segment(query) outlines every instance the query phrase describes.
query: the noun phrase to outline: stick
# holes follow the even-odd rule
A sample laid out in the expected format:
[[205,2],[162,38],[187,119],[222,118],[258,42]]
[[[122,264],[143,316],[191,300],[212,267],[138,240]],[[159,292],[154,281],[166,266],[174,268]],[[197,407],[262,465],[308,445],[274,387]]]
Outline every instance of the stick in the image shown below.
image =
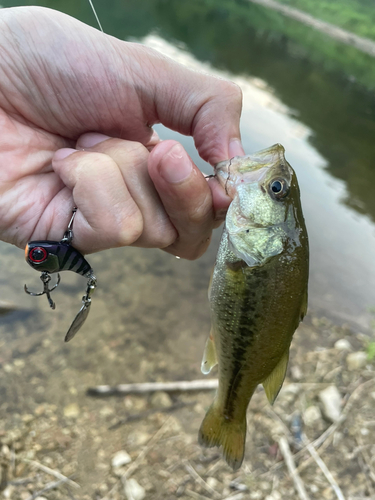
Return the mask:
[[[323,450],[328,447],[333,436],[333,435],[338,428],[346,419],[355,402],[365,388],[375,383],[375,380],[371,379],[367,381],[358,384],[350,395],[342,412],[338,421],[334,423],[329,427],[315,440],[311,443],[314,448],[318,448],[322,447]],[[312,456],[311,456],[297,466],[297,472],[300,473],[313,462]],[[261,474],[261,476],[266,476],[282,467],[283,463],[277,463],[270,468],[266,473]],[[297,452],[294,456],[295,460],[304,455],[306,451],[306,446],[303,449]]]
[[288,442],[286,437],[281,437],[278,442],[279,447],[281,452],[283,456],[289,472],[290,476],[293,481],[296,490],[301,500],[309,500],[309,498],[306,491],[302,480],[298,474]]
[[58,487],[59,485],[64,483],[68,481],[70,479],[68,478],[64,478],[66,479],[61,479],[57,481],[49,483],[42,489],[34,493],[26,499],[29,500],[34,500],[42,494],[52,489],[54,489]]
[[209,379],[207,380],[183,381],[172,382],[150,383],[120,384],[115,386],[103,385],[88,388],[87,394],[93,396],[107,396],[127,394],[142,394],[159,391],[169,392],[178,391],[186,392],[187,391],[199,391],[216,389],[218,386],[218,380],[214,379]]
[[128,478],[133,474],[143,460],[147,454],[155,445],[161,437],[166,431],[170,421],[171,417],[168,417],[159,429],[150,440],[145,448],[139,454],[133,463],[131,463],[129,467],[113,487],[101,500],[109,500],[110,496],[115,492],[121,482],[125,483]]
[[321,470],[332,487],[338,499],[339,500],[346,500],[341,490],[328,468],[315,449],[314,446],[305,440],[305,444],[307,449]]
[[75,488],[80,488],[80,485],[62,474],[61,473],[50,468],[36,461],[27,459],[23,459],[22,461],[31,465],[32,465],[48,474],[49,474],[53,476],[62,481],[66,482],[72,486],[77,487]]
[[[355,402],[362,392],[368,385],[372,385],[375,381],[372,379],[358,385],[353,391],[349,397],[345,406],[337,422],[334,423],[315,440],[310,444],[315,448],[320,448],[324,442],[324,447],[321,447],[324,449],[329,446],[331,440],[335,432],[338,428],[347,418],[349,413],[353,406]],[[313,461],[312,456],[299,465],[297,470],[300,472],[306,468]],[[305,452],[305,447],[294,456],[299,457]]]
[[205,489],[208,493],[212,495],[217,499],[221,499],[221,495],[207,484],[202,478],[196,471],[188,461],[186,461],[184,465],[187,471],[197,483]]

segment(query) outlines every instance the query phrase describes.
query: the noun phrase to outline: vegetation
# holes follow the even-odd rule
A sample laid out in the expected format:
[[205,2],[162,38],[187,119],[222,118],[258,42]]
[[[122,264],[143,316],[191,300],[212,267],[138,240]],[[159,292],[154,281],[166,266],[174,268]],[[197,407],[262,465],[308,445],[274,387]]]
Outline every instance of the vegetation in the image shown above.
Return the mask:
[[280,3],[302,10],[320,19],[339,26],[360,36],[375,39],[375,9],[373,0],[281,0],[276,0]]
[[[172,0],[95,0],[95,5],[105,31],[120,38],[141,39],[152,31],[157,31],[166,39],[178,44],[182,42],[197,59],[210,62],[213,66],[232,73],[256,76],[266,81],[285,104],[294,110],[299,119],[313,131],[312,141],[317,149],[327,161],[327,167],[332,175],[345,181],[348,191],[347,198],[343,201],[359,212],[369,214],[375,221],[375,198],[369,186],[375,186],[375,170],[373,164],[373,139],[375,135],[375,66],[373,58],[278,13],[245,0],[192,0],[186,2]],[[86,22],[96,26],[94,17],[86,0],[39,0],[39,4],[64,11]],[[321,17],[318,10],[324,5],[338,4],[344,13],[352,6],[353,13],[370,6],[369,0],[284,0],[300,8],[308,4],[316,6],[315,15]],[[3,6],[33,4],[36,0],[2,0]],[[372,22],[369,14],[367,25]]]

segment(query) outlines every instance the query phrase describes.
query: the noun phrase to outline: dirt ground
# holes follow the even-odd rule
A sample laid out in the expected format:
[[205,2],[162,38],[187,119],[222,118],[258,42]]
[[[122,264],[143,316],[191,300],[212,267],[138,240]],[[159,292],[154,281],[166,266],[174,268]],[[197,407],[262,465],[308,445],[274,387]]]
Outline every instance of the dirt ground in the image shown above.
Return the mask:
[[[245,461],[241,469],[234,474],[220,457],[218,449],[202,450],[197,442],[197,432],[206,410],[213,398],[213,392],[179,393],[157,393],[145,396],[131,395],[94,398],[85,393],[94,377],[88,375],[86,380],[75,380],[74,368],[65,366],[60,344],[44,340],[41,348],[30,335],[22,353],[9,363],[3,363],[1,372],[3,403],[0,424],[1,454],[1,497],[19,500],[46,499],[183,499],[272,500],[305,498],[330,500],[336,498],[354,500],[375,498],[375,390],[374,365],[357,353],[366,351],[369,337],[334,325],[327,320],[309,317],[296,333],[291,351],[291,360],[285,384],[274,406],[269,405],[261,387],[254,396],[248,409],[248,429]],[[56,404],[44,402],[55,398],[48,394],[49,385],[41,382],[49,377],[46,357],[59,369],[57,373],[66,383],[66,400]],[[335,420],[325,414],[326,409],[319,396],[325,388],[336,387],[340,397]],[[160,358],[154,367],[145,360],[140,371],[145,373],[166,367]],[[23,412],[16,411],[18,398],[28,398],[31,411]],[[23,393],[20,378],[29,380],[28,393]],[[296,477],[305,492],[296,489]],[[298,468],[293,480],[290,467]],[[5,404],[8,410],[4,419]]]
[[[375,363],[365,358],[370,338],[353,327],[339,326],[310,312],[294,336],[286,381],[272,408],[260,386],[249,405],[246,452],[243,466],[235,473],[222,461],[219,449],[202,449],[197,442],[198,428],[213,398],[213,391],[163,393],[101,397],[90,396],[87,389],[102,384],[179,381],[202,379],[200,364],[205,340],[210,328],[207,288],[213,255],[209,253],[194,263],[178,260],[163,252],[128,248],[92,255],[89,260],[97,273],[99,281],[88,320],[72,342],[64,344],[64,334],[78,310],[86,281],[72,273],[63,274],[59,289],[54,292],[57,308],[51,312],[45,299],[30,297],[22,292],[23,282],[33,289],[40,287],[38,275],[22,263],[22,252],[4,245],[0,259],[4,259],[0,281],[1,299],[17,304],[18,310],[0,316],[0,499],[153,500],[165,499],[262,500],[306,499],[375,500]],[[331,389],[327,403],[322,402],[322,391]]]

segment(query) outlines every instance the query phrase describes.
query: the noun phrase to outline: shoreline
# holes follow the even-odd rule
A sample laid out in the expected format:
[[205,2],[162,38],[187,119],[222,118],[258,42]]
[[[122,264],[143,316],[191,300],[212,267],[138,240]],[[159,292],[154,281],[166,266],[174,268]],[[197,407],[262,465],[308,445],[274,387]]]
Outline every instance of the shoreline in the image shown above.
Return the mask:
[[367,38],[361,37],[353,33],[343,29],[337,26],[321,20],[301,10],[281,4],[274,0],[250,0],[248,1],[279,12],[285,16],[295,20],[325,34],[338,41],[347,45],[352,46],[364,53],[368,54],[372,57],[375,57],[375,42]]

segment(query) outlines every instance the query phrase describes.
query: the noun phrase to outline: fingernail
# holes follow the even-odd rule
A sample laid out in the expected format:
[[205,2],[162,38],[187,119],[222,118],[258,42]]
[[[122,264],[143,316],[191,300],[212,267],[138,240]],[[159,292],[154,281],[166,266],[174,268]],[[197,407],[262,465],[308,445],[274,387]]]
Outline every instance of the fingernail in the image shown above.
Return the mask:
[[53,160],[56,161],[61,161],[63,160],[72,154],[77,152],[77,150],[76,149],[68,148],[64,148],[56,151],[53,157]]
[[156,131],[153,131],[153,133],[148,143],[148,145],[153,145],[159,142],[160,140],[160,138]]
[[230,158],[237,156],[243,156],[245,153],[240,139],[232,139],[229,144],[229,148],[228,149]]
[[78,144],[80,148],[90,148],[110,138],[109,136],[103,134],[95,133],[87,133],[80,137],[77,143],[77,146]]
[[188,178],[191,173],[193,169],[192,161],[191,160],[183,148],[180,144],[176,144],[163,156],[160,162],[159,169],[160,174],[164,179],[166,181],[170,183],[178,183],[183,181]]

